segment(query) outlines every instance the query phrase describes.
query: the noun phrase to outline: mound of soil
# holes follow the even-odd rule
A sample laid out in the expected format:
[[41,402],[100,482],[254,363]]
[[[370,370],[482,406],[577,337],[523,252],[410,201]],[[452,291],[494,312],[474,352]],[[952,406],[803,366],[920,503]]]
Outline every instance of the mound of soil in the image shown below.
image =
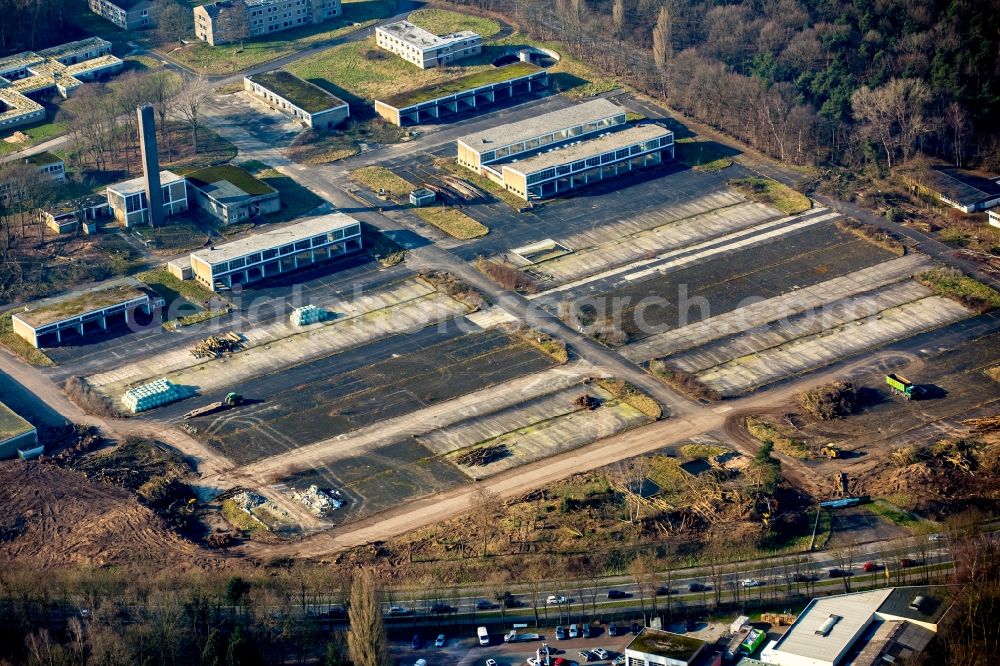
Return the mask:
[[82,473],[48,464],[15,460],[0,462],[0,560],[21,561],[40,567],[81,564],[93,566],[119,565],[202,567],[210,563],[211,555],[169,530],[155,513],[141,504],[127,490],[105,483],[89,481]]

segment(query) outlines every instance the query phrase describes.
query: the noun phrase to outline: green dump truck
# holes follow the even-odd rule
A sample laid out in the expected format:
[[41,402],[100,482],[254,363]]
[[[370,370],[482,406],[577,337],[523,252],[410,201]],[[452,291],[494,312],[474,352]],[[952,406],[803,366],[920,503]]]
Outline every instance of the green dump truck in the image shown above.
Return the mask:
[[892,373],[885,375],[886,383],[894,394],[902,395],[907,400],[914,398],[919,392],[919,387],[903,376]]

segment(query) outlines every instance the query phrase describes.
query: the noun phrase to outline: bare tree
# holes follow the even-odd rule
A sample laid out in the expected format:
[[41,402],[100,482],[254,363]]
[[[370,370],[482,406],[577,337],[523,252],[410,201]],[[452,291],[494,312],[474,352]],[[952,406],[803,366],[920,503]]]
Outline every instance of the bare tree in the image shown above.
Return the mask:
[[657,20],[653,30],[653,54],[654,62],[661,75],[665,75],[669,63],[673,55],[673,29],[672,18],[668,7],[664,5],[660,9],[657,15]]
[[203,123],[203,115],[205,107],[209,102],[213,93],[212,86],[204,76],[200,75],[193,79],[181,90],[176,99],[175,111],[184,124],[191,130],[193,151],[197,154],[198,148],[198,135]]
[[481,555],[485,558],[488,554],[489,541],[495,530],[496,522],[495,518],[497,509],[502,503],[498,495],[484,485],[480,484],[476,486],[470,499],[472,519],[478,529],[482,542],[482,550]]
[[970,129],[970,125],[967,113],[960,103],[956,102],[951,102],[945,109],[944,119],[951,132],[951,139],[954,156],[954,161],[957,167],[963,167],[965,142]]
[[354,666],[390,666],[393,662],[389,650],[379,598],[379,593],[373,573],[366,569],[359,569],[355,574],[352,584],[349,614],[350,628],[347,635],[348,649]]

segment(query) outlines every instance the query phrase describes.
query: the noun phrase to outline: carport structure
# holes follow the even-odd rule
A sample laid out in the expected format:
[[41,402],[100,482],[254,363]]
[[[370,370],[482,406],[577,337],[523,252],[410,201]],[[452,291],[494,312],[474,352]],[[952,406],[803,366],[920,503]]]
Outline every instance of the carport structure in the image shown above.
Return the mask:
[[142,283],[129,277],[112,283],[105,283],[94,288],[62,297],[40,301],[13,315],[12,322],[14,332],[37,348],[55,346],[70,338],[83,339],[90,335],[102,335],[115,328],[127,327],[134,324],[137,311],[149,316],[164,304],[163,299],[146,291]]
[[384,100],[376,100],[375,105],[376,112],[389,122],[401,126],[412,125],[433,121],[490,106],[546,88],[548,84],[547,71],[531,63],[519,62],[468,75],[449,81],[420,88],[388,97]]

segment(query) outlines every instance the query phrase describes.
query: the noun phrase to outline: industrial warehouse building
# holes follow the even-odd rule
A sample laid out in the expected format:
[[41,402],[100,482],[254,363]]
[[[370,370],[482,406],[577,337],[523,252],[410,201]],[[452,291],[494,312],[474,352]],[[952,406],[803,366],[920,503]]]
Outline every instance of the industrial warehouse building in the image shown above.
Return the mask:
[[244,169],[233,165],[222,165],[206,168],[187,174],[186,178],[191,196],[197,205],[225,224],[239,223],[261,215],[277,212],[281,206],[279,193],[271,186],[255,177]]
[[307,25],[318,24],[342,15],[341,0],[223,0],[211,4],[195,7],[193,13],[195,36],[213,46],[273,33]]
[[1000,204],[1000,178],[983,176],[966,170],[946,167],[933,167],[910,177],[918,189],[937,197],[940,201],[965,213],[972,213],[986,210]]
[[53,91],[65,98],[86,81],[92,80],[102,75],[119,71],[123,66],[123,62],[111,53],[111,43],[101,38],[93,37],[57,46],[36,52],[23,52],[0,59],[0,130],[36,122],[45,119],[45,109],[32,97],[49,96]]
[[35,427],[0,401],[0,459],[17,457],[20,452],[32,452],[38,447],[37,431]]
[[[146,195],[145,177],[139,177],[107,187],[107,200],[114,217],[128,227],[149,223],[149,208]],[[173,215],[188,210],[188,202],[185,178],[163,169],[159,174],[162,196],[162,204],[165,216]]]
[[481,36],[473,31],[461,31],[441,36],[436,35],[407,21],[403,20],[376,28],[376,45],[398,55],[405,60],[423,69],[444,65],[453,61],[479,54],[481,50]]
[[624,110],[605,100],[596,100],[563,110],[458,139],[458,162],[486,176],[509,191],[526,200],[542,199],[634,170],[656,165],[674,157],[674,137],[670,130],[654,123],[626,126]]
[[297,119],[310,128],[323,129],[331,129],[347,119],[350,115],[348,104],[329,92],[284,70],[276,70],[244,77],[244,89],[270,106]]
[[718,666],[721,662],[721,654],[709,655],[707,642],[700,639],[651,628],[646,628],[625,647],[625,666]]
[[758,661],[775,666],[881,666],[894,663],[905,663],[922,651],[933,637],[941,620],[952,605],[955,588],[947,586],[916,586],[873,590],[813,599],[783,636],[765,647]]
[[150,315],[164,304],[163,299],[149,293],[140,282],[129,277],[110,284],[106,283],[72,295],[38,301],[11,316],[13,331],[36,348],[51,347],[70,339],[82,339],[90,335],[105,333],[110,330],[134,324],[137,311]]
[[190,255],[193,277],[212,290],[231,288],[235,285],[251,283],[360,250],[362,246],[360,222],[340,212],[304,220],[277,230],[250,236],[218,246],[194,252]]
[[510,99],[530,94],[548,86],[547,70],[530,63],[520,62],[464,76],[444,83],[427,86],[390,96],[384,100],[375,100],[375,111],[387,121],[399,126],[418,124],[469,111],[476,111]]

